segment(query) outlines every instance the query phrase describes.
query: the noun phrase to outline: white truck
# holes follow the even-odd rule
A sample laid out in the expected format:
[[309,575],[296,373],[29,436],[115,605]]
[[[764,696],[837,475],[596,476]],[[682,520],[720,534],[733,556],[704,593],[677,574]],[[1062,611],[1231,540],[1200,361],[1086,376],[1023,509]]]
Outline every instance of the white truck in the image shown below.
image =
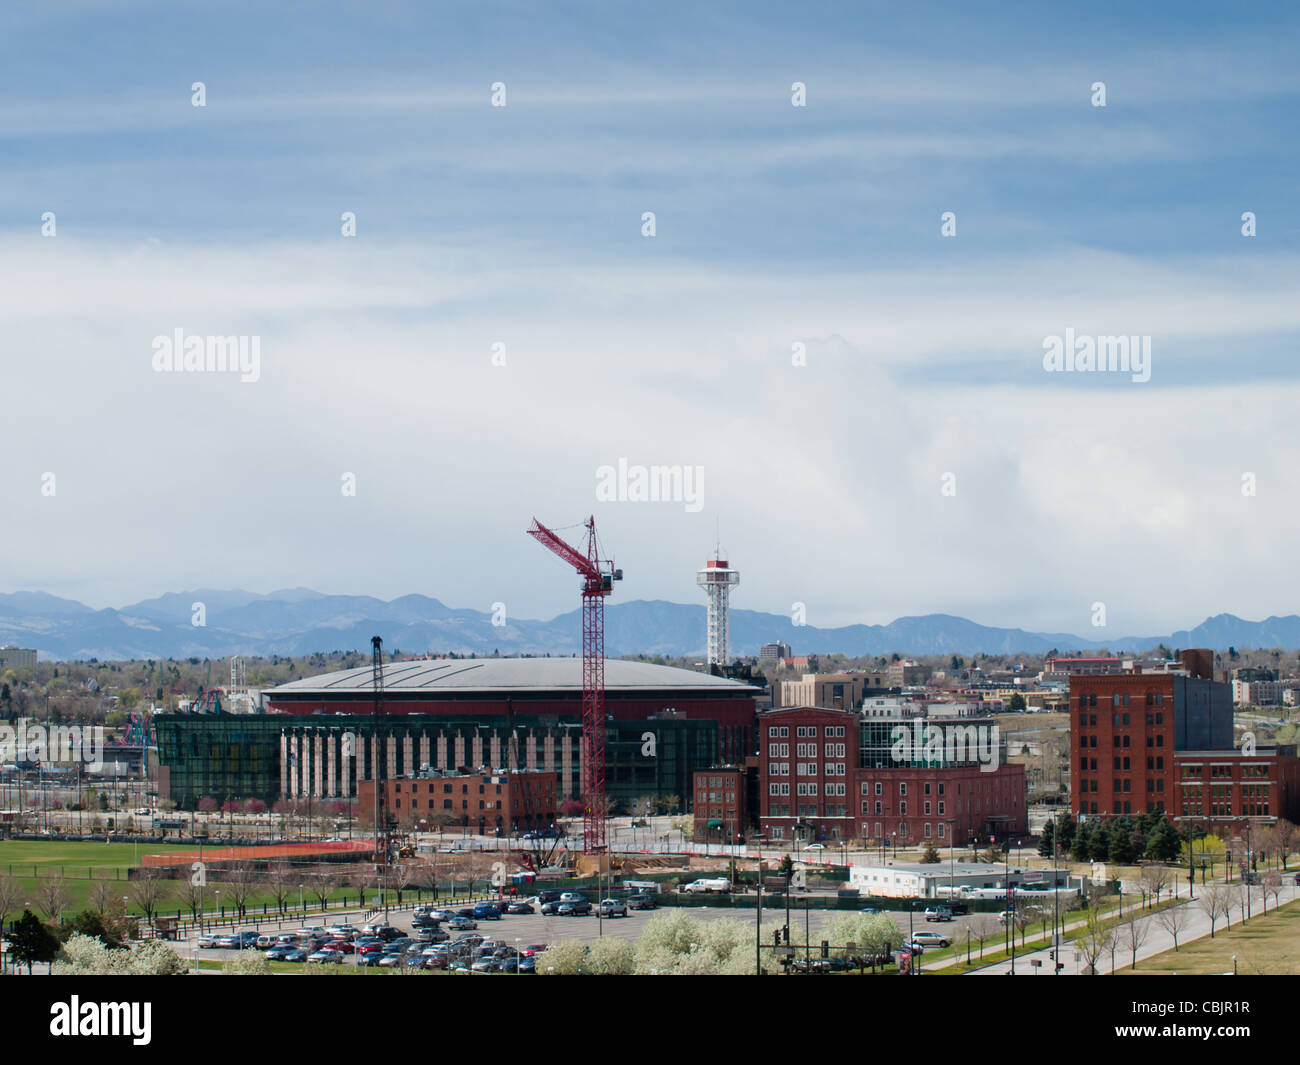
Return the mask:
[[715,892],[722,893],[729,892],[732,886],[728,878],[703,878],[682,886],[681,890],[686,893],[706,893]]

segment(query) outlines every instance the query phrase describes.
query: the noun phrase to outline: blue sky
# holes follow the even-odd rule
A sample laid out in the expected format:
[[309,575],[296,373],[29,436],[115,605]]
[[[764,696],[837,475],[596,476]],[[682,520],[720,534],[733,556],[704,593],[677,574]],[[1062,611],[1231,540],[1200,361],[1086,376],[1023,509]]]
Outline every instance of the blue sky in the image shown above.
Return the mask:
[[[36,587],[106,606],[196,585],[440,596],[449,603],[545,617],[571,607],[570,581],[521,534],[533,514],[561,525],[593,512],[628,573],[625,596],[695,601],[693,578],[718,529],[744,580],[736,604],[782,612],[801,601],[819,626],[946,610],[990,623],[1082,632],[1093,602],[1106,601],[1116,631],[1163,631],[1223,610],[1254,617],[1297,610],[1287,530],[1296,518],[1297,154],[1297,11],[1289,5],[1112,4],[1048,11],[1044,5],[750,4],[50,4],[0,11],[0,313],[8,340],[10,557],[0,590]],[[152,373],[150,338],[174,330],[263,338],[259,382]],[[1043,373],[1043,338],[1065,332],[1152,336],[1152,380]],[[704,466],[705,508],[595,501],[594,469],[618,461]],[[340,237],[341,212],[357,213],[357,237]],[[340,499],[341,473],[357,474],[358,495]],[[957,236],[940,237],[941,212],[956,212]],[[1256,212],[1258,235],[1241,236],[1241,212]],[[206,83],[207,107],[190,106],[192,82]],[[807,84],[807,107],[791,107],[792,82]],[[495,81],[506,83],[507,107],[489,106]],[[45,471],[58,473],[56,497],[38,491]],[[44,211],[56,212],[57,237],[40,235]],[[656,212],[656,236],[641,236],[642,212]],[[1090,106],[1095,81],[1106,83],[1107,107]],[[507,345],[507,366],[488,362],[494,342]],[[791,366],[791,344],[804,343],[809,364]],[[956,473],[957,495],[939,495],[943,474]]]

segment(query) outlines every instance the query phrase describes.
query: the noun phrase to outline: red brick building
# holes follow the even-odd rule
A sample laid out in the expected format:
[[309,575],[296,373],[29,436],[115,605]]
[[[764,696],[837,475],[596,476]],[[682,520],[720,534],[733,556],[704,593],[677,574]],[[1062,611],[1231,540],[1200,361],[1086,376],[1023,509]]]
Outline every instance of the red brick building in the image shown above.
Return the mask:
[[992,768],[971,760],[945,763],[892,759],[887,738],[882,748],[876,734],[888,737],[894,728],[911,729],[912,723],[868,720],[856,711],[795,707],[770,710],[759,715],[760,826],[769,838],[833,840],[854,838],[913,845],[932,839],[938,846],[954,838],[963,846],[973,838],[1014,838],[1028,833],[1024,766],[1001,763]]
[[1210,679],[1212,656],[1200,651],[1183,652],[1185,671],[1070,676],[1071,803],[1074,815],[1103,816],[1146,813],[1161,809],[1176,815],[1175,753],[1194,750],[1233,750],[1233,712],[1230,686]]
[[1293,822],[1300,821],[1300,762],[1294,746],[1259,748],[1250,752],[1233,750],[1182,751],[1175,755],[1175,797],[1170,812],[1177,819],[1221,836],[1240,830],[1246,823],[1267,824],[1281,817]]
[[[429,817],[435,813],[451,813],[457,825],[488,833],[500,828],[502,834],[516,834],[552,825],[558,816],[559,776],[554,772],[525,770],[491,775],[466,775],[407,778],[386,781],[389,810],[400,826],[421,828],[431,824]],[[361,818],[373,817],[376,785],[374,781],[364,781],[358,788],[358,808]]]
[[747,776],[744,768],[733,766],[723,766],[695,772],[693,779],[694,801],[693,805],[694,819],[693,839],[697,842],[735,843],[740,841],[749,829],[749,817],[747,797]]

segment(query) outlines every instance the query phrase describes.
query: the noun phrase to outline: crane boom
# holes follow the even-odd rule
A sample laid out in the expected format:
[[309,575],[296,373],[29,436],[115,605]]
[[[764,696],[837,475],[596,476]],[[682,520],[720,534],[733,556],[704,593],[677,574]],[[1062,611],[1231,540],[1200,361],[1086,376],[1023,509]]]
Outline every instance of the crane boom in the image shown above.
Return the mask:
[[582,790],[584,810],[584,853],[599,854],[606,850],[605,747],[606,722],[604,688],[604,597],[612,592],[613,582],[622,579],[622,571],[614,568],[612,561],[600,559],[593,516],[585,524],[588,535],[585,556],[535,519],[527,532],[577,571],[582,578],[583,679],[582,716],[583,727]]

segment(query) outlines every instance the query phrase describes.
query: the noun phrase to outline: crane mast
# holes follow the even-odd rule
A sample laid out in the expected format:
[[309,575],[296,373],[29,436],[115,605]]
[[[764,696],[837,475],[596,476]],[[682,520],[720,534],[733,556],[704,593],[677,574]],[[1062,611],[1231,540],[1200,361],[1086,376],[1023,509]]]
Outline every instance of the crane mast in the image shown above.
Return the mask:
[[387,880],[392,861],[392,828],[388,808],[387,777],[387,734],[383,695],[384,688],[382,638],[377,635],[372,638],[372,680],[374,701],[373,707],[372,749],[376,765],[373,773],[375,792],[375,858],[377,873],[387,912]]
[[585,522],[587,541],[585,553],[567,543],[535,519],[527,532],[577,571],[581,579],[583,656],[582,733],[582,791],[584,810],[584,854],[599,854],[606,850],[605,735],[606,729],[604,668],[604,598],[612,593],[613,582],[622,580],[622,571],[615,568],[612,561],[600,559],[593,516]]

